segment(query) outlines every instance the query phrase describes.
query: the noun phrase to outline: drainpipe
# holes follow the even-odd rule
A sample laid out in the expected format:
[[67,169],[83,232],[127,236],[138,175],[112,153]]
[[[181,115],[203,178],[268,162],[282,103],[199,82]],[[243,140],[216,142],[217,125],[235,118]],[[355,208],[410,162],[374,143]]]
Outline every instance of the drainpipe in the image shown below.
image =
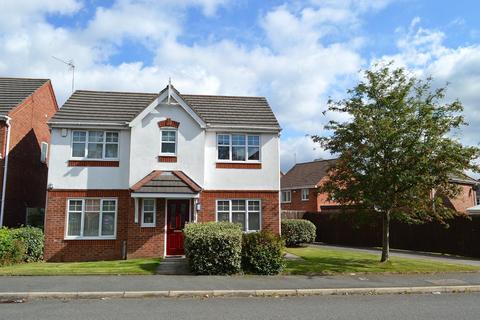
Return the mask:
[[2,195],[0,213],[0,227],[4,226],[3,225],[5,202],[6,186],[8,170],[9,149],[10,145],[10,138],[11,128],[10,121],[12,120],[11,118],[7,116],[2,116],[5,120],[7,131],[6,143],[4,159],[4,169],[3,176],[2,191]]

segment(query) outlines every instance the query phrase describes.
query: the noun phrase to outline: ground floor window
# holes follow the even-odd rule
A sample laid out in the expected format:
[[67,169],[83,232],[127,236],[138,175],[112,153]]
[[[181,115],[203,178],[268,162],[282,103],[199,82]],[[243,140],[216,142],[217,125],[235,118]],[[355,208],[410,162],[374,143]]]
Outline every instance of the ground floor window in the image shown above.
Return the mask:
[[284,203],[290,203],[291,201],[291,191],[282,191],[281,194],[281,202]]
[[239,199],[225,200],[217,200],[217,221],[225,221],[229,222],[238,223],[242,225],[243,231],[256,231],[260,230],[261,226],[261,204],[260,200],[241,200]]
[[44,208],[33,208],[27,207],[26,210],[26,225],[43,229],[44,225]]
[[86,198],[84,199],[68,199],[68,206],[67,228],[66,237],[68,238],[115,238],[116,234],[117,206],[117,199],[98,199]]
[[143,199],[142,202],[142,227],[155,227],[156,221],[155,216],[156,210],[155,199]]

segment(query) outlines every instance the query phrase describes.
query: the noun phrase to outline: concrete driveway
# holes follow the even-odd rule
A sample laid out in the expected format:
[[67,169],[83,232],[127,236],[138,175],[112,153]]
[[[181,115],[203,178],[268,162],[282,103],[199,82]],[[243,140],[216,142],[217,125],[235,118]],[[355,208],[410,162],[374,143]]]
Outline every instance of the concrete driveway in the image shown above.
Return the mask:
[[[419,259],[439,261],[441,262],[448,263],[462,264],[474,266],[480,266],[480,259],[476,259],[467,257],[448,255],[433,253],[419,252],[406,250],[392,249],[390,251],[390,256],[397,257]],[[325,244],[323,243],[314,243],[313,246],[321,247],[321,248],[361,252],[366,253],[377,254],[380,256],[381,252],[380,248],[349,247],[347,246]]]

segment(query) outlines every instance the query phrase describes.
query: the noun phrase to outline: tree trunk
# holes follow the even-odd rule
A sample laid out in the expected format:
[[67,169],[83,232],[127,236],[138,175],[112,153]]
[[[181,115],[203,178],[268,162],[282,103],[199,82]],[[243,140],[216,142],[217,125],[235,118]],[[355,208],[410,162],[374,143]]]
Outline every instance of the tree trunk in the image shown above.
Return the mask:
[[382,251],[381,262],[385,262],[389,260],[389,236],[390,216],[390,212],[389,210],[383,213],[383,228],[382,247]]

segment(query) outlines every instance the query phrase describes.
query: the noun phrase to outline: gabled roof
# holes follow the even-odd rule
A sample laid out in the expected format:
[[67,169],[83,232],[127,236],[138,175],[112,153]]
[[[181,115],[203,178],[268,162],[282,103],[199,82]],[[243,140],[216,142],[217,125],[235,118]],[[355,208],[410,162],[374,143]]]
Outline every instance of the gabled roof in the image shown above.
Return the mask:
[[[51,124],[66,122],[76,123],[81,122],[115,124],[124,124],[131,121],[169,88],[167,87],[159,93],[141,93],[94,91],[76,90],[50,121]],[[280,130],[280,126],[265,97],[218,96],[214,95],[200,95],[182,94],[172,87],[172,89],[207,125],[214,126],[218,125],[223,126],[264,127],[269,129]]]
[[475,185],[479,184],[479,181],[476,180],[463,173],[462,174],[450,175],[450,181],[454,183],[464,184]]
[[316,160],[311,162],[299,163],[289,170],[285,175],[281,177],[281,189],[292,189],[306,187],[312,187],[317,186],[321,179],[325,177],[329,168],[334,165],[337,159],[330,159],[328,160]]
[[7,115],[12,109],[18,105],[32,94],[39,88],[50,80],[46,79],[38,79],[20,78],[0,77],[0,115]]
[[201,191],[201,187],[181,171],[163,171],[155,170],[130,188],[136,193],[160,193],[183,194],[195,194]]

